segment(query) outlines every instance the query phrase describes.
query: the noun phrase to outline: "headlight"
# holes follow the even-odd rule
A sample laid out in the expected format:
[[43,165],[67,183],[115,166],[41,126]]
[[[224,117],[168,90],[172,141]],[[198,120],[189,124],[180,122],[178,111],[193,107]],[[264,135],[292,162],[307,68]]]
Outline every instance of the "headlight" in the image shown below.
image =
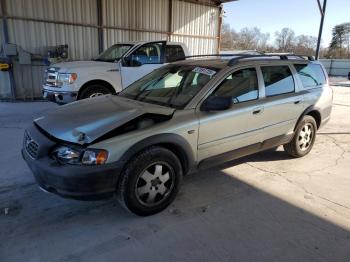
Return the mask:
[[75,73],[58,73],[57,81],[57,85],[60,86],[62,86],[64,84],[70,84],[74,83],[77,79],[77,74]]
[[70,147],[64,146],[60,146],[54,150],[52,154],[53,158],[57,159],[58,162],[65,164],[70,164],[77,165],[81,164],[88,165],[99,165],[104,164],[107,160],[108,156],[108,152],[106,150],[92,149],[75,149]]
[[92,165],[100,165],[105,163],[108,157],[108,152],[104,150],[85,150],[82,158],[82,162],[83,164]]

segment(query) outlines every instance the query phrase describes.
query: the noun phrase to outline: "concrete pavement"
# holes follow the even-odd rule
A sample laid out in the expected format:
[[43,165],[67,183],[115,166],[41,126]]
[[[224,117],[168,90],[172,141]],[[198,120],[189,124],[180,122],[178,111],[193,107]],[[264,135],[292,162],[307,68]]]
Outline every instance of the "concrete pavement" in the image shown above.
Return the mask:
[[162,213],[146,218],[137,217],[125,211],[113,200],[98,202],[84,202],[68,200],[40,191],[20,155],[23,131],[33,118],[54,107],[54,104],[44,102],[28,103],[0,103],[0,261],[189,261],[350,261],[350,88],[334,87],[335,92],[332,118],[328,125],[319,131],[314,148],[308,156],[300,159],[292,159],[280,148],[260,153],[185,177],[182,189],[174,204]]

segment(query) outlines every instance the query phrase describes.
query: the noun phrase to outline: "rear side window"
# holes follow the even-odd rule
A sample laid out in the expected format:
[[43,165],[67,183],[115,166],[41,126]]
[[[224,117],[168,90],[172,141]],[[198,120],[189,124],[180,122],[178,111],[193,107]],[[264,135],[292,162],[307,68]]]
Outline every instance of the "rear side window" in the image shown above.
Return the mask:
[[266,95],[267,97],[294,92],[295,88],[294,80],[293,79],[292,74],[289,67],[287,66],[263,66],[265,67],[261,67],[265,85],[265,89]]
[[166,58],[166,61],[169,63],[176,61],[182,60],[185,58],[185,54],[182,47],[179,45],[167,45],[166,48],[165,54]]
[[302,82],[304,88],[310,88],[325,84],[326,82],[326,78],[323,71],[321,66],[317,64],[294,64],[295,67]]
[[235,72],[227,77],[219,86],[214,92],[213,95],[217,96],[228,97],[232,97],[233,103],[238,103],[258,99],[258,83],[257,76],[255,68],[246,68],[248,69],[243,69]]

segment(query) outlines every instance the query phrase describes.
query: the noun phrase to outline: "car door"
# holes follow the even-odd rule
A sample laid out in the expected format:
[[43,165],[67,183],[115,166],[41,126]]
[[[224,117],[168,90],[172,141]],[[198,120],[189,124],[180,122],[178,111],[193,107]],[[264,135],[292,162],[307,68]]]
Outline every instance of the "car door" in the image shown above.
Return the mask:
[[299,91],[298,86],[291,67],[288,65],[263,65],[260,67],[264,86],[265,97],[262,100],[264,108],[264,114],[262,115],[262,119],[265,124],[265,128],[263,134],[263,140],[266,140],[277,137],[292,134],[296,123],[299,117],[302,113],[304,109],[303,102],[303,93]]
[[262,127],[261,117],[263,113],[263,108],[256,103],[259,101],[259,82],[257,76],[257,71],[255,67],[248,67],[235,70],[226,77],[214,90],[209,96],[228,96],[232,98],[233,105],[229,109],[222,111],[203,111],[197,109],[200,124],[199,128],[198,149],[198,159],[199,161],[241,148],[260,143]]
[[130,54],[126,57],[122,59],[121,64],[121,75],[123,88],[128,86],[145,75],[156,69],[160,67],[164,64],[165,60],[165,51],[166,41],[160,41],[156,42],[149,42],[144,44],[137,48]]

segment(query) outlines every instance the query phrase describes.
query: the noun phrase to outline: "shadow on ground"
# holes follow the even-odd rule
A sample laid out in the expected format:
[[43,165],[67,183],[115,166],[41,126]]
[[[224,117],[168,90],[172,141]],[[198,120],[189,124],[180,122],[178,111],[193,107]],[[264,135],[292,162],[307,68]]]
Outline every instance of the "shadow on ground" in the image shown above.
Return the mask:
[[[83,202],[68,200],[40,191],[36,185],[32,175],[20,156],[20,151],[24,127],[38,114],[54,107],[50,104],[21,103],[15,104],[1,103],[0,108],[0,234],[0,261],[152,261],[318,261],[350,261],[350,233],[342,228],[308,212],[249,185],[224,172],[223,169],[236,166],[246,162],[274,162],[290,158],[282,151],[267,151],[237,160],[213,169],[199,172],[185,177],[183,186],[174,204],[162,213],[146,218],[137,217],[125,211],[113,200],[98,202]],[[229,173],[235,172],[235,167]]]
[[[0,261],[22,261],[27,258],[37,261],[175,261],[346,261],[350,256],[350,233],[339,227],[246,184],[224,173],[221,169],[234,166],[245,161],[275,161],[287,158],[285,153],[277,151],[267,151],[238,160],[223,166],[187,176],[182,189],[175,203],[162,213],[150,217],[140,218],[126,212],[113,200],[98,202],[82,202],[62,199],[53,195],[43,193],[32,183],[3,189],[0,183],[0,206],[2,210],[0,217]],[[7,207],[7,215],[2,211]]]

